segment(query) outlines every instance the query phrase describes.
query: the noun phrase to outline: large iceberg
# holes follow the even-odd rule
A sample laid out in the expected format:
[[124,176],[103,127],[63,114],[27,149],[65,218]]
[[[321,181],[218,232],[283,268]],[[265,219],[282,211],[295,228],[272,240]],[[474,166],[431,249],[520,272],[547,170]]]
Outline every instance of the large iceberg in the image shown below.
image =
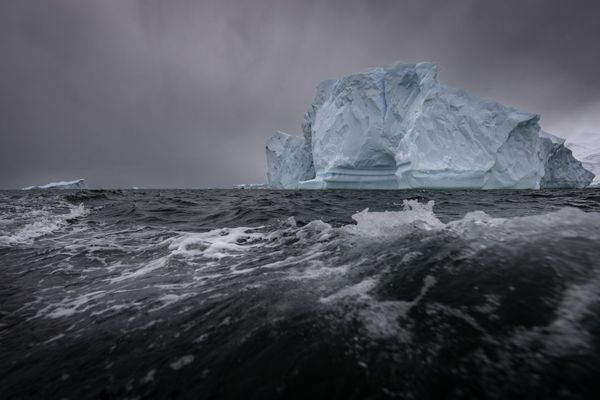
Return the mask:
[[22,190],[46,190],[69,189],[89,189],[84,179],[79,179],[77,180],[69,181],[53,182],[40,186],[32,186],[23,188]]
[[318,86],[315,100],[304,117],[302,137],[277,132],[267,142],[268,181],[272,187],[290,189],[392,189],[417,188],[536,189],[546,187],[586,187],[595,177],[580,164],[564,146],[564,141],[540,130],[539,116],[477,97],[465,91],[444,86],[437,81],[437,66],[428,62],[372,69],[336,80],[325,81]]

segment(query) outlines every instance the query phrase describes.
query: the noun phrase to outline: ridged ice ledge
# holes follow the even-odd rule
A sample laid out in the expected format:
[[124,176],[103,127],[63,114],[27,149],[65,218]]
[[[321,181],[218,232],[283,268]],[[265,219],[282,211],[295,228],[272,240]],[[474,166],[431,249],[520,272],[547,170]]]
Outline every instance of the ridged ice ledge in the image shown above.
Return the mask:
[[323,171],[319,171],[314,179],[299,182],[299,189],[373,189],[388,188],[392,189],[397,187],[396,169],[363,169],[338,167]]

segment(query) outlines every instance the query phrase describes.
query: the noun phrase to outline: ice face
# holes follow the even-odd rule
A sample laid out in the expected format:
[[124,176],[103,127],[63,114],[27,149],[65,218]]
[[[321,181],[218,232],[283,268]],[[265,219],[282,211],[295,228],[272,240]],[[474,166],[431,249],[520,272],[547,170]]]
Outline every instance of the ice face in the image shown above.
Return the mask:
[[571,150],[564,145],[565,139],[557,138],[542,131],[540,143],[545,161],[545,173],[539,185],[543,188],[562,188],[567,187],[582,188],[588,186],[594,178],[594,174],[589,166],[585,166],[577,159],[573,155]]
[[594,180],[589,186],[600,187],[600,135],[589,134],[587,139],[574,141],[570,140],[565,143],[565,145],[573,154],[577,159],[582,161],[583,167],[595,174]]
[[268,175],[270,186],[278,188],[324,189],[328,188],[367,189],[430,188],[521,189],[547,187],[583,187],[591,182],[592,176],[572,156],[560,139],[541,131],[537,115],[528,113],[439,84],[437,80],[437,66],[429,63],[401,64],[390,67],[373,69],[332,81],[326,81],[319,85],[315,100],[306,114],[303,126],[304,138],[278,133],[267,142]]
[[32,190],[37,189],[42,190],[47,189],[45,190],[52,189],[89,189],[84,179],[77,179],[79,180],[69,181],[52,182],[45,185],[39,186],[32,186],[23,188],[22,190]]
[[291,135],[281,132],[276,132],[267,142],[266,148],[268,169],[267,176],[269,185],[274,188],[296,189],[300,181],[303,181],[314,177],[314,171],[312,167],[312,158],[309,147],[305,138]]

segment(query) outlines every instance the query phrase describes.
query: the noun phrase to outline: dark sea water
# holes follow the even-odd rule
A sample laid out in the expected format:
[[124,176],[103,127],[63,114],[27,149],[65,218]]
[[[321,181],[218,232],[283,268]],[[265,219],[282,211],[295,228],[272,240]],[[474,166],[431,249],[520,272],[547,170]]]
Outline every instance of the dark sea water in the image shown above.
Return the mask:
[[230,399],[599,399],[600,395],[600,189],[538,191],[334,191],[312,192],[249,190],[55,191],[0,191],[0,399],[143,399],[147,398]]

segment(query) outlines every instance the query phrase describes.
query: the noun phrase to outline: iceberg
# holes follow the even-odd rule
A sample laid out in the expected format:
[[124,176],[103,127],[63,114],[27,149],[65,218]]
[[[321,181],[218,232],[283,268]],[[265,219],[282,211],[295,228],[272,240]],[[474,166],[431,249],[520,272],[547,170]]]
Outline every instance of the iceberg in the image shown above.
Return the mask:
[[89,189],[84,179],[77,179],[79,180],[70,181],[52,182],[45,185],[39,186],[32,186],[23,188],[22,190],[46,190],[69,189]]
[[262,183],[250,183],[246,184],[240,184],[234,185],[234,189],[238,189],[245,190],[243,189],[252,190],[267,189],[271,188],[266,184]]
[[397,64],[390,67],[372,69],[336,80],[323,81],[317,88],[315,99],[304,117],[302,137],[278,132],[267,140],[267,176],[270,187],[288,189],[399,189],[422,188],[487,189],[536,189],[548,187],[586,187],[594,178],[564,145],[564,141],[541,130],[538,115],[525,112],[440,84],[437,79],[437,65],[429,63]]

